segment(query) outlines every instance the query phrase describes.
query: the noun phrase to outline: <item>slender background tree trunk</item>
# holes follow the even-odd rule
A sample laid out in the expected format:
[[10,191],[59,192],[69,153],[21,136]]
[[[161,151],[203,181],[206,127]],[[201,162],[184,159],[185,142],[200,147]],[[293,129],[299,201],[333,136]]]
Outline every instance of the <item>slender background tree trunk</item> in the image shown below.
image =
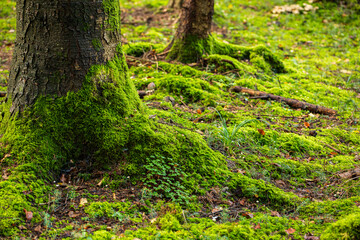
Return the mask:
[[116,46],[120,41],[120,26],[119,17],[120,9],[119,2],[109,0],[99,1],[85,0],[81,1],[75,0],[17,0],[17,34],[8,87],[8,98],[13,102],[11,112],[22,111],[25,106],[33,104],[39,95],[49,95],[64,96],[69,91],[75,91],[80,89],[85,76],[92,65],[105,63],[116,54]]
[[176,9],[180,9],[182,6],[184,0],[169,0],[167,7],[170,8]]
[[182,62],[190,62],[197,61],[201,56],[207,47],[203,45],[203,41],[209,38],[211,30],[212,19],[214,12],[214,0],[184,0],[182,7],[179,24],[177,31],[172,41],[169,45],[164,51],[170,50],[168,57],[170,59],[176,59]]
[[180,19],[180,23],[175,36],[175,39],[182,39],[188,36],[195,36],[199,38],[207,38],[210,33],[211,29],[212,18],[214,13],[214,0],[184,0],[183,7],[181,13]]

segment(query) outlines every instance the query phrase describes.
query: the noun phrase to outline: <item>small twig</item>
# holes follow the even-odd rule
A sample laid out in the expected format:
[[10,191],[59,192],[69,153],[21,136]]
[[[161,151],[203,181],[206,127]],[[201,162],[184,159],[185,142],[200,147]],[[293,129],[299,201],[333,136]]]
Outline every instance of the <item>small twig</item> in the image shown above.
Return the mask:
[[335,151],[340,154],[341,154],[343,153],[339,150],[324,142],[320,140],[316,140],[318,141],[326,146],[331,149]]
[[166,50],[168,51],[165,51],[156,55],[161,56],[165,55],[170,52],[170,50]]
[[186,217],[184,213],[184,209],[182,212],[186,225],[187,223]]

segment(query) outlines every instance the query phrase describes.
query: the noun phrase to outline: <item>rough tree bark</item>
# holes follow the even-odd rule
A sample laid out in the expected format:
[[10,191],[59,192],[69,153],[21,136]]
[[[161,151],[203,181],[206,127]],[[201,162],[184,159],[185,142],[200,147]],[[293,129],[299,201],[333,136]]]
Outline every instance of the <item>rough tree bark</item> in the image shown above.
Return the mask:
[[175,59],[182,62],[193,62],[198,60],[202,56],[203,52],[207,47],[206,42],[209,37],[211,29],[212,18],[214,13],[214,0],[184,0],[181,12],[180,19],[180,23],[174,38],[166,50],[170,50],[168,57],[170,59]]
[[169,0],[168,5],[167,3],[167,8],[178,9],[180,9],[184,1],[185,0]]
[[13,102],[10,112],[22,111],[27,105],[32,105],[40,95],[49,95],[64,96],[69,91],[75,91],[81,88],[84,77],[92,65],[105,63],[116,55],[116,46],[120,41],[120,24],[119,19],[120,9],[119,2],[110,0],[96,1],[86,0],[82,1],[74,0],[65,1],[61,0],[17,0],[17,35],[8,88],[8,98]]

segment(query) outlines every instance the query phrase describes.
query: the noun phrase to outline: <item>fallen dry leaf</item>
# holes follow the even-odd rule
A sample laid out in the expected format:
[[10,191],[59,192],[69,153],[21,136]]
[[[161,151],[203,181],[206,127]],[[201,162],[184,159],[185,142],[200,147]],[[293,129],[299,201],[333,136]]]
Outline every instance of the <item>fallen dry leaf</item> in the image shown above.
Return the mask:
[[65,174],[62,174],[60,178],[61,183],[66,183],[66,179]]
[[257,229],[261,229],[261,227],[259,223],[258,224],[254,226],[255,231]]
[[242,213],[242,217],[243,216],[247,218],[252,218],[255,216],[251,213],[247,212],[246,213]]
[[281,217],[282,216],[278,213],[280,212],[275,211],[271,211],[271,216]]
[[244,206],[246,202],[245,199],[241,199],[243,200],[239,200],[239,204],[243,206]]
[[147,87],[149,91],[150,90],[154,90],[155,88],[156,87],[154,82],[150,82],[152,83],[149,83]]
[[71,218],[75,218],[81,215],[80,213],[75,213],[74,211],[70,211],[68,214],[69,217]]
[[213,208],[212,211],[212,213],[218,212],[222,210],[222,208]]
[[296,232],[296,230],[292,228],[288,228],[290,229],[285,230],[287,234],[292,234]]
[[42,232],[42,230],[41,225],[38,225],[38,226],[34,228],[34,231],[38,232]]
[[11,154],[5,154],[4,156],[0,161],[1,162],[2,162],[7,158],[11,156]]
[[4,170],[2,177],[4,180],[8,180],[9,177],[8,176],[6,172]]
[[345,74],[352,74],[352,72],[348,70],[343,69],[339,71],[342,73]]
[[104,179],[104,177],[97,185],[97,186],[101,186]]
[[304,240],[318,240],[321,238],[319,237],[313,236],[309,236],[305,235],[304,238]]
[[264,136],[265,136],[265,131],[262,129],[257,129],[260,134]]
[[24,209],[25,216],[27,221],[31,221],[32,217],[33,219],[33,213],[31,211],[27,211],[24,207],[23,211]]
[[275,180],[275,183],[279,185],[285,186],[286,185],[284,181],[280,180]]
[[81,198],[80,201],[79,206],[82,207],[89,202],[87,200],[86,198]]

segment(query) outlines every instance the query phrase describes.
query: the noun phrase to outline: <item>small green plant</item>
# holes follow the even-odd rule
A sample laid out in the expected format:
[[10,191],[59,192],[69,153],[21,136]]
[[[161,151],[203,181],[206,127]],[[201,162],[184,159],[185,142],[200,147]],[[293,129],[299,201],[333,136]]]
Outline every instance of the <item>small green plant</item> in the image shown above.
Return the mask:
[[42,215],[43,221],[43,226],[47,229],[48,229],[52,227],[51,215],[49,213],[45,212],[44,212],[40,215]]
[[236,136],[239,130],[247,124],[253,122],[258,121],[262,121],[266,123],[265,121],[256,119],[251,119],[245,120],[240,123],[235,125],[231,131],[229,127],[227,126],[226,121],[217,110],[219,117],[220,115],[221,123],[221,128],[219,134],[220,140],[222,141],[223,145],[227,150],[229,155],[233,154],[233,150],[236,145],[238,145]]
[[85,181],[87,181],[91,179],[91,174],[89,173],[80,173],[79,172],[78,177],[84,180]]
[[151,192],[147,191],[147,195],[159,198],[167,198],[173,201],[181,203],[188,203],[190,197],[183,184],[181,179],[185,179],[188,175],[172,160],[174,159],[157,155],[153,155],[147,158],[147,164],[143,167],[147,170],[147,174],[143,181],[145,186],[148,190],[152,190]]
[[71,186],[69,189],[68,194],[67,192],[67,196],[71,201],[75,199],[78,195],[78,192],[77,194],[75,188]]
[[118,219],[119,221],[120,222],[125,223],[129,222],[130,219],[129,218],[128,214],[120,212],[121,211],[116,211],[118,212],[114,212],[112,216],[113,217]]

